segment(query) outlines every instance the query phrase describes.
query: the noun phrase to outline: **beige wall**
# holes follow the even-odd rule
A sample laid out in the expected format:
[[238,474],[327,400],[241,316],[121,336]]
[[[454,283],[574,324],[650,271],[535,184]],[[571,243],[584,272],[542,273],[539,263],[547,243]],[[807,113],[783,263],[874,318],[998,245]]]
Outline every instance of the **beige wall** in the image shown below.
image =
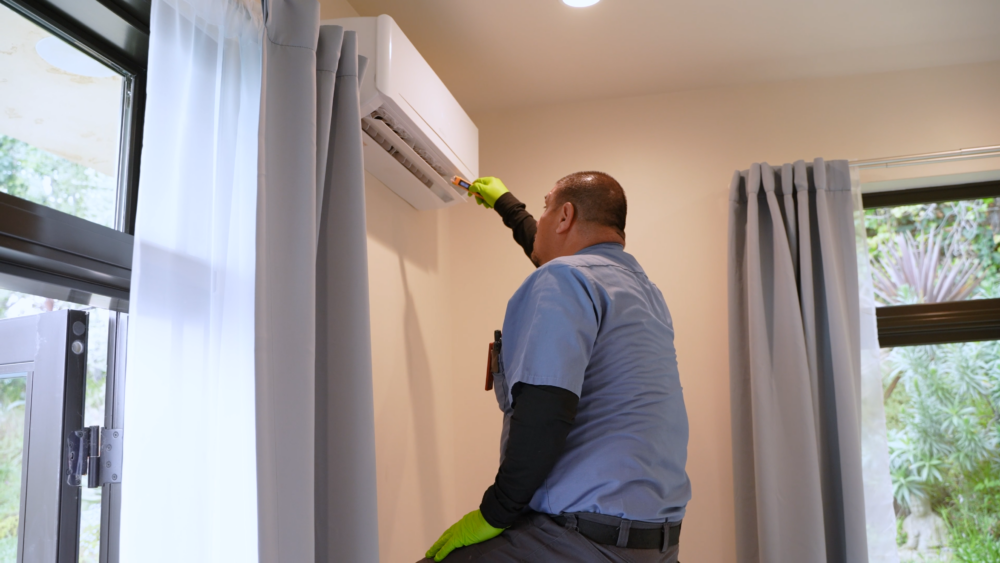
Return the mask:
[[449,323],[448,266],[444,250],[447,227],[442,212],[418,212],[368,174],[366,185],[372,323],[376,445],[380,548],[382,561],[415,561],[451,522],[457,497],[452,487],[455,467],[450,461],[456,458],[451,412],[448,406],[452,401],[451,358],[453,348]]
[[[683,559],[707,563],[735,561],[730,441],[725,277],[727,188],[733,170],[763,159],[776,164],[802,158],[865,158],[995,144],[1000,126],[996,94],[1000,89],[1000,63],[831,80],[820,80],[681,93],[473,115],[480,130],[482,174],[499,176],[538,214],[542,195],[565,173],[585,169],[605,170],[620,179],[629,194],[628,246],[663,292],[674,315],[681,373],[692,426],[688,464],[695,492],[684,528]],[[417,212],[369,174],[366,184],[372,322],[380,549],[382,562],[414,562],[447,526],[478,505],[484,490],[492,481],[498,462],[500,415],[493,395],[482,390],[486,345],[502,322],[507,299],[532,268],[494,213],[470,204],[436,212]],[[322,0],[323,18],[357,16],[346,0]]]
[[358,17],[358,13],[350,3],[346,0],[319,0],[321,8],[321,19],[353,17]]

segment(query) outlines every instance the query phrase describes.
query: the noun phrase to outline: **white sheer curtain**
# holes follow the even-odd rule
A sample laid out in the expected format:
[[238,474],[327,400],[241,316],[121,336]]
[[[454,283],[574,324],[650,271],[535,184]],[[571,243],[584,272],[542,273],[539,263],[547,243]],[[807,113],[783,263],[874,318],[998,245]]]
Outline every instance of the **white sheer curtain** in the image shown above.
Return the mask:
[[121,562],[250,562],[258,559],[254,352],[257,167],[257,136],[260,107],[262,35],[261,19],[234,0],[153,0],[146,113],[135,244],[125,410],[127,435],[122,479]]
[[886,424],[883,400],[883,389],[880,367],[880,353],[875,312],[875,303],[858,170],[851,168],[851,187],[854,210],[861,315],[860,319],[861,351],[861,426],[862,464],[869,559],[869,563],[898,563],[899,558],[896,546],[896,521],[893,505],[892,486],[890,476]]

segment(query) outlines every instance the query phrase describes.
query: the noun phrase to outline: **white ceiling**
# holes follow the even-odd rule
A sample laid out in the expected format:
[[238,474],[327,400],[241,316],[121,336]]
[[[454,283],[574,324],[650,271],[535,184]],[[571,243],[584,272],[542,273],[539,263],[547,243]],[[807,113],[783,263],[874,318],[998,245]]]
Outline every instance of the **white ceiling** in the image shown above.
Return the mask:
[[1000,60],[1000,0],[667,0],[604,0],[592,7],[580,9],[567,7],[559,0],[349,0],[361,16],[391,15],[469,112],[513,107],[802,78],[858,74]]

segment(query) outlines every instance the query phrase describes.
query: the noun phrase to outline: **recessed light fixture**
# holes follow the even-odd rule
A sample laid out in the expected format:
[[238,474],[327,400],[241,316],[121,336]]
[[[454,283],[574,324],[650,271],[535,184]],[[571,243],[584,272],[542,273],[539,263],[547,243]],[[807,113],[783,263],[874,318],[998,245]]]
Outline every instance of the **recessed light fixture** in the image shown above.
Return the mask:
[[562,0],[564,4],[568,5],[568,6],[581,8],[591,6],[599,2],[601,0]]
[[54,36],[47,36],[36,43],[36,50],[40,57],[53,66],[66,72],[77,75],[97,78],[115,76],[115,72],[87,55]]

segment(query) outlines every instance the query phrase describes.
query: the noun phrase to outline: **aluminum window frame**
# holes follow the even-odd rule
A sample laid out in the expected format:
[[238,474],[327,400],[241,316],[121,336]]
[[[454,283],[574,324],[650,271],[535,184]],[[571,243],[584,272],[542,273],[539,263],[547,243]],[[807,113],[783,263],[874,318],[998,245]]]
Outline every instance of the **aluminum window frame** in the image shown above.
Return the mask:
[[[127,311],[135,216],[138,189],[145,102],[146,65],[148,56],[150,1],[146,0],[0,0],[6,6],[113,69],[123,77],[116,205],[114,230],[38,204],[0,193],[0,276],[28,280],[34,284],[36,294],[87,305],[93,304],[119,311]],[[72,290],[68,295],[62,288]]]
[[123,76],[121,108],[118,184],[115,229],[130,235],[134,233],[145,103],[146,68],[148,59],[150,4],[149,0],[0,0],[2,4],[81,50]]

